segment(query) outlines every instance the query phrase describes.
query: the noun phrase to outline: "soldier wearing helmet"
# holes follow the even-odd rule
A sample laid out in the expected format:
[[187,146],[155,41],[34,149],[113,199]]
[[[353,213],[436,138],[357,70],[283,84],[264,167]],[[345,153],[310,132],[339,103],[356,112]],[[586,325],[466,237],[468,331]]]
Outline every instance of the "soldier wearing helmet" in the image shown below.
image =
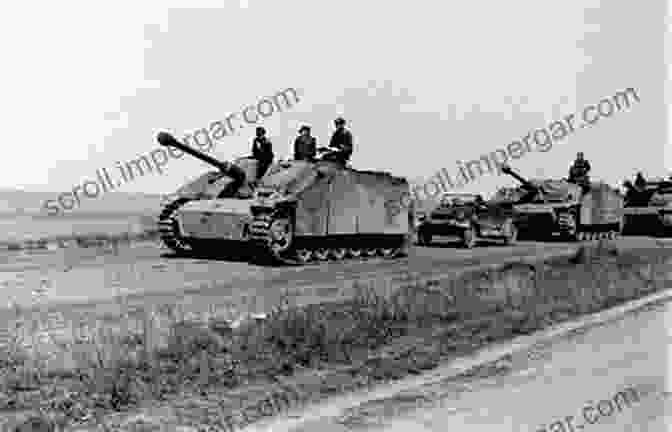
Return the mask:
[[252,157],[258,161],[257,180],[261,178],[272,163],[274,158],[271,141],[267,139],[265,127],[256,127],[256,136],[253,141],[252,146]]
[[569,181],[575,183],[589,183],[588,174],[591,170],[591,166],[588,160],[584,159],[584,155],[583,152],[578,152],[577,157],[573,164],[570,168],[569,173]]
[[311,127],[304,125],[299,130],[299,136],[295,139],[294,146],[294,159],[297,160],[314,161],[316,156],[317,147],[316,140],[311,134]]
[[334,122],[336,129],[331,138],[329,146],[330,153],[325,154],[323,158],[325,160],[330,160],[338,162],[345,165],[352,155],[353,149],[353,138],[351,132],[345,128],[346,121],[342,118],[338,117]]
[[637,189],[644,190],[646,187],[647,182],[642,173],[643,172],[638,172],[635,179],[634,185]]

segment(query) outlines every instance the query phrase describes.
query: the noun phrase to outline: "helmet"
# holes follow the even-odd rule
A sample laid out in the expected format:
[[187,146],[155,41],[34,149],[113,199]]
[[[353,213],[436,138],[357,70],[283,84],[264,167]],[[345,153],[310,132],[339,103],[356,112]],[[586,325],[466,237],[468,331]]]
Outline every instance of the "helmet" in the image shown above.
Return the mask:
[[309,132],[311,131],[311,127],[306,125],[300,126],[299,133],[301,133],[305,131]]
[[341,125],[345,125],[346,123],[345,119],[341,118],[343,117],[337,117],[334,122],[336,126]]
[[258,134],[262,133],[260,134],[265,134],[266,132],[265,128],[263,127],[257,127],[256,129],[256,133]]

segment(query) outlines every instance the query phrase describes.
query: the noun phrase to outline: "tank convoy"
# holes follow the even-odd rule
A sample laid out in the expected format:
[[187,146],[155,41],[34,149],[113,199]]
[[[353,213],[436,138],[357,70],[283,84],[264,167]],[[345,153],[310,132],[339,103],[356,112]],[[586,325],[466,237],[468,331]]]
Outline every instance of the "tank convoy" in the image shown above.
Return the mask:
[[503,187],[486,203],[482,199],[467,206],[440,205],[419,219],[407,179],[384,172],[355,170],[345,162],[322,157],[306,159],[277,161],[257,180],[258,161],[253,157],[240,157],[231,162],[220,161],[180,142],[168,133],[162,132],[156,136],[160,146],[176,148],[215,167],[178,189],[158,217],[160,238],[164,245],[178,254],[230,256],[245,252],[246,258],[263,258],[275,263],[302,265],[312,263],[381,257],[390,259],[407,255],[414,238],[422,245],[430,244],[432,236],[458,235],[465,247],[473,247],[477,239],[501,239],[506,244],[514,244],[517,238],[527,236],[536,239],[558,236],[570,241],[617,237],[626,228],[641,224],[651,226],[650,219],[665,232],[672,230],[672,179],[625,181],[626,196],[604,182],[591,181],[586,177],[560,179],[526,179],[506,164],[500,170],[518,181],[518,187]]
[[218,170],[204,174],[178,191],[178,198],[165,207],[158,220],[164,244],[177,252],[189,251],[194,252],[226,251],[230,249],[219,245],[222,241],[237,241],[249,249],[255,258],[267,258],[270,262],[301,265],[315,262],[380,257],[389,259],[405,255],[412,241],[415,216],[410,198],[410,186],[405,178],[393,176],[389,173],[357,170],[337,162],[318,159],[314,161],[296,160],[275,162],[258,182],[250,182],[256,175],[256,161],[249,158],[238,159],[232,163],[218,161],[181,143],[167,133],[161,133],[156,137],[161,145],[175,147],[218,168]]
[[[256,179],[257,161],[250,157],[241,157],[232,162],[220,161],[181,143],[168,133],[161,132],[156,136],[160,146],[176,148],[218,169],[203,174],[180,188],[173,195],[171,201],[165,205],[158,218],[158,226],[160,238],[163,244],[177,254],[193,253],[198,254],[208,253],[217,250],[240,251],[236,248],[247,240],[247,230],[251,217],[250,206],[253,200],[254,185],[249,179]],[[213,240],[221,241],[226,239],[230,244],[223,248],[221,244],[211,245]]]
[[623,184],[625,189],[624,216],[624,232],[631,233],[646,231],[659,235],[669,235],[672,230],[672,178],[645,179],[642,177],[633,183],[627,179]]
[[579,184],[571,182],[566,179],[525,179],[509,166],[502,166],[502,172],[516,179],[520,184],[518,191],[513,194],[516,213],[516,224],[520,232],[535,237],[553,235],[558,235],[570,241],[595,239],[596,238],[613,238],[621,232],[623,221],[623,198],[619,192],[607,184],[600,182],[591,182]]

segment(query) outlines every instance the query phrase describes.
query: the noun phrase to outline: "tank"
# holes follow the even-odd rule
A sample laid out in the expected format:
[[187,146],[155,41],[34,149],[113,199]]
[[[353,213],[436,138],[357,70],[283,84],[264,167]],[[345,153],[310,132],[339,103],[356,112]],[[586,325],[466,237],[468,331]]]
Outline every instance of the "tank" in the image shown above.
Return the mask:
[[624,233],[640,233],[664,235],[669,235],[672,231],[672,178],[664,179],[659,178],[646,180],[644,184],[636,185],[626,180],[623,184],[625,189],[624,216]]
[[[218,169],[203,174],[186,184],[170,195],[158,218],[159,233],[162,243],[177,254],[190,253],[202,254],[213,250],[212,240],[220,243],[224,240],[245,245],[248,225],[251,219],[250,206],[253,197],[254,187],[252,180],[256,179],[257,161],[251,157],[241,157],[232,162],[220,161],[181,143],[168,133],[160,132],[157,136],[158,143],[162,146],[176,148]],[[230,248],[222,249],[219,243],[216,250],[240,251],[233,243]]]
[[623,224],[623,197],[617,190],[602,182],[589,182],[581,184],[572,183],[565,179],[525,179],[508,166],[503,166],[502,172],[515,178],[520,184],[517,192],[508,194],[512,197],[516,213],[516,224],[520,232],[537,237],[551,235],[558,235],[570,241],[604,238],[613,238],[620,234]]
[[392,259],[406,255],[412,242],[415,221],[413,204],[410,198],[410,187],[407,180],[384,172],[359,171],[331,161],[287,161],[272,165],[257,187],[251,209],[250,239],[255,251],[255,256],[267,258],[276,263],[299,265],[329,261],[354,260],[373,257]]

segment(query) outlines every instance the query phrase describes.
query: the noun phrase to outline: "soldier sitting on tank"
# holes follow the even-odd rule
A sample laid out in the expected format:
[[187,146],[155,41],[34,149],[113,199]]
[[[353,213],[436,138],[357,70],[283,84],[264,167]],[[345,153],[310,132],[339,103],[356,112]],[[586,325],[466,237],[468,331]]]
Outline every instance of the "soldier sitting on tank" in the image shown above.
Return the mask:
[[324,151],[329,151],[322,156],[322,160],[333,161],[345,165],[349,160],[353,151],[353,138],[351,132],[345,128],[346,121],[342,118],[338,117],[334,122],[336,129],[331,138],[329,146],[327,149],[321,149]]
[[314,161],[316,156],[317,148],[316,139],[311,136],[311,127],[303,125],[299,130],[299,136],[295,139],[294,146],[294,160]]
[[253,141],[252,148],[252,157],[258,161],[257,176],[256,180],[261,179],[273,161],[274,157],[271,141],[267,139],[265,127],[256,127],[256,136]]
[[646,180],[643,175],[642,172],[638,172],[635,179],[634,186],[639,190],[644,190],[646,186]]
[[591,169],[591,166],[588,160],[584,159],[584,155],[583,152],[579,152],[576,159],[573,164],[570,168],[569,173],[569,177],[568,181],[573,183],[585,185],[589,184],[589,178],[588,174]]

